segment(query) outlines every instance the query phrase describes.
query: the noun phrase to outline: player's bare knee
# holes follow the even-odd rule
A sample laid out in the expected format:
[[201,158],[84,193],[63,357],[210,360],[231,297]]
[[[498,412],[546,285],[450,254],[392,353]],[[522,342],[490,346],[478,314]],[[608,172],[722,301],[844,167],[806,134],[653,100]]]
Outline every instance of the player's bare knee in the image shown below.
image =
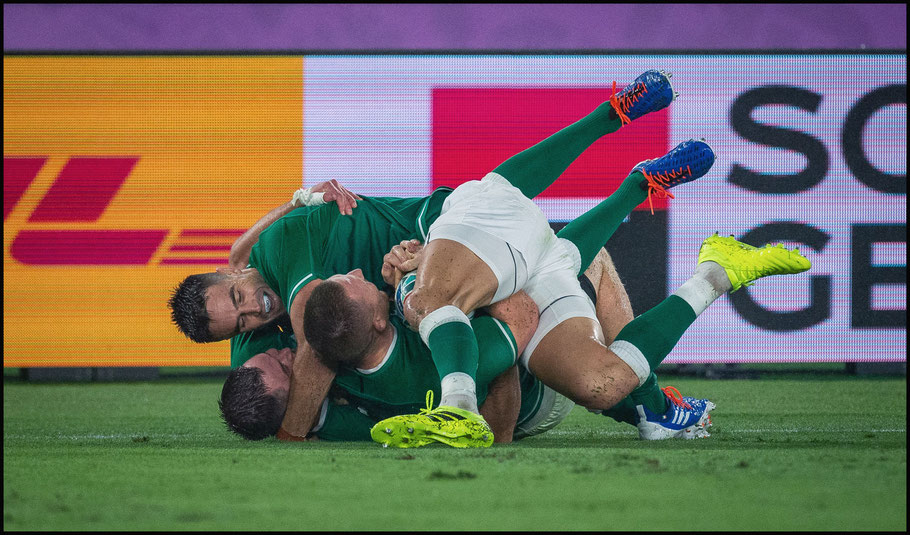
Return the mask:
[[626,366],[609,366],[599,370],[588,372],[575,387],[574,397],[569,397],[577,404],[591,410],[606,410],[611,408],[630,393],[639,383],[638,377]]
[[423,287],[417,286],[408,297],[404,304],[403,309],[404,315],[407,322],[416,329],[425,317],[437,309],[449,304],[437,298]]

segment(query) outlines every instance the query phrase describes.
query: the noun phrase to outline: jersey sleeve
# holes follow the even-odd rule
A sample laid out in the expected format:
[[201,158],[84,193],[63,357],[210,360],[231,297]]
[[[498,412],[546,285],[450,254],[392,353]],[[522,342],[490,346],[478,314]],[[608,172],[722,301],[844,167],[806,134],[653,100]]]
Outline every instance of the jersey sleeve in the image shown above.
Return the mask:
[[284,303],[286,308],[290,309],[294,298],[301,289],[314,279],[325,278],[319,270],[323,264],[325,244],[335,218],[338,210],[331,206],[325,209],[299,208],[280,219],[260,234],[258,242],[253,246],[250,257],[250,266],[258,270],[268,285],[277,293]]
[[428,196],[422,204],[417,216],[415,224],[415,232],[410,238],[417,239],[425,244],[427,240],[430,226],[439,217],[441,213],[444,202],[448,197],[452,193],[453,189],[448,187],[439,187]]
[[375,421],[352,405],[340,405],[333,402],[327,401],[325,407],[325,414],[317,428],[314,430],[314,434],[322,440],[333,441],[371,441],[370,431]]

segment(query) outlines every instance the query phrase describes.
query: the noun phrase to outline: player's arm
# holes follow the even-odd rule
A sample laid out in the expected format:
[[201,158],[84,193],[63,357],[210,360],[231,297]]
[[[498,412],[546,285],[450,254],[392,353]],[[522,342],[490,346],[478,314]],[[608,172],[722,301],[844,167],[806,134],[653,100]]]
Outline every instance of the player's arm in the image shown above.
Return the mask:
[[514,365],[490,382],[488,388],[488,394],[483,404],[479,409],[480,413],[490,426],[493,432],[495,443],[511,443],[513,439],[513,434],[517,421],[521,405],[521,395],[517,365]]
[[[511,443],[521,404],[521,395],[517,365],[508,369],[489,384],[489,392],[480,412],[493,431],[495,443]],[[521,291],[488,307],[490,315],[506,324],[511,331],[516,343],[516,355],[521,355],[537,328],[539,315],[538,308],[534,302],[525,292]]]
[[296,191],[289,202],[283,204],[271,210],[235,241],[231,248],[229,259],[230,266],[242,269],[246,267],[249,261],[250,252],[253,246],[258,240],[260,234],[273,223],[296,208],[303,206],[313,206],[334,201],[342,214],[350,215],[352,210],[356,205],[356,200],[362,200],[359,196],[349,191],[334,180],[330,180],[316,184],[310,188],[302,188]]
[[298,343],[298,347],[292,371],[287,409],[277,436],[281,440],[302,440],[310,431],[335,376],[335,371],[324,365],[316,356],[314,351],[306,341],[303,329],[303,320],[306,302],[313,291],[322,280],[314,280],[302,288],[294,299],[289,313],[293,330]]

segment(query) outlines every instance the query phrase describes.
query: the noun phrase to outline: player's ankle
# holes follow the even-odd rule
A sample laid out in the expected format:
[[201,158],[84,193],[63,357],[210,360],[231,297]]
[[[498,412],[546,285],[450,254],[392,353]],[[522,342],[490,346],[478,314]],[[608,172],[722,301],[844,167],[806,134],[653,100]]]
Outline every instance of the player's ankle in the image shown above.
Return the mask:
[[732,284],[724,268],[719,264],[713,261],[706,261],[697,266],[693,275],[701,278],[708,282],[718,293],[722,294],[727,292],[732,289]]
[[469,411],[479,415],[479,410],[477,405],[476,396],[470,395],[463,395],[455,394],[453,395],[445,396],[441,398],[440,406],[453,407]]
[[441,381],[441,393],[440,406],[449,406],[471,411],[479,414],[476,395],[476,384],[473,378],[467,374],[458,372],[447,374]]

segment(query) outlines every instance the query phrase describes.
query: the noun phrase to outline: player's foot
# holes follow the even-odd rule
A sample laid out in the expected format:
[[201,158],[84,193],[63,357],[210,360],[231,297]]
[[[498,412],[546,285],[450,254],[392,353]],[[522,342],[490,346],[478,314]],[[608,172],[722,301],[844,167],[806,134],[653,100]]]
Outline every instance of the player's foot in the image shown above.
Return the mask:
[[493,442],[493,433],[486,421],[478,414],[454,407],[442,406],[432,409],[432,397],[428,392],[428,406],[415,415],[404,415],[392,417],[379,422],[371,429],[371,438],[385,447],[411,448],[424,446],[436,442],[459,448],[480,447],[489,447]]
[[616,81],[613,82],[613,95],[610,99],[610,103],[624,126],[642,115],[665,108],[674,100],[676,95],[670,82],[672,75],[658,70],[649,70],[637,77],[637,78],[618,93],[616,91]]
[[[630,173],[640,172],[646,180],[641,183],[643,189],[647,187],[649,203],[651,203],[651,195],[655,194],[663,198],[674,198],[673,194],[666,190],[681,184],[690,182],[705,175],[711,168],[715,160],[714,152],[704,139],[691,139],[681,143],[662,157],[641,162],[634,167]],[[651,210],[653,215],[653,203]]]
[[698,264],[709,261],[713,261],[723,267],[732,285],[731,293],[744,286],[750,286],[753,281],[766,276],[801,273],[812,267],[810,261],[801,255],[798,248],[791,250],[780,244],[774,245],[766,245],[760,248],[739,242],[731,236],[723,237],[715,233],[704,240],[699,251]]
[[710,437],[706,429],[712,425],[710,411],[715,408],[715,404],[707,399],[698,399],[690,397],[682,397],[676,388],[669,386],[662,389],[668,400],[668,410],[662,414],[655,414],[642,404],[636,407],[640,418],[638,425],[640,438],[644,440],[661,440],[673,438],[692,439]]

